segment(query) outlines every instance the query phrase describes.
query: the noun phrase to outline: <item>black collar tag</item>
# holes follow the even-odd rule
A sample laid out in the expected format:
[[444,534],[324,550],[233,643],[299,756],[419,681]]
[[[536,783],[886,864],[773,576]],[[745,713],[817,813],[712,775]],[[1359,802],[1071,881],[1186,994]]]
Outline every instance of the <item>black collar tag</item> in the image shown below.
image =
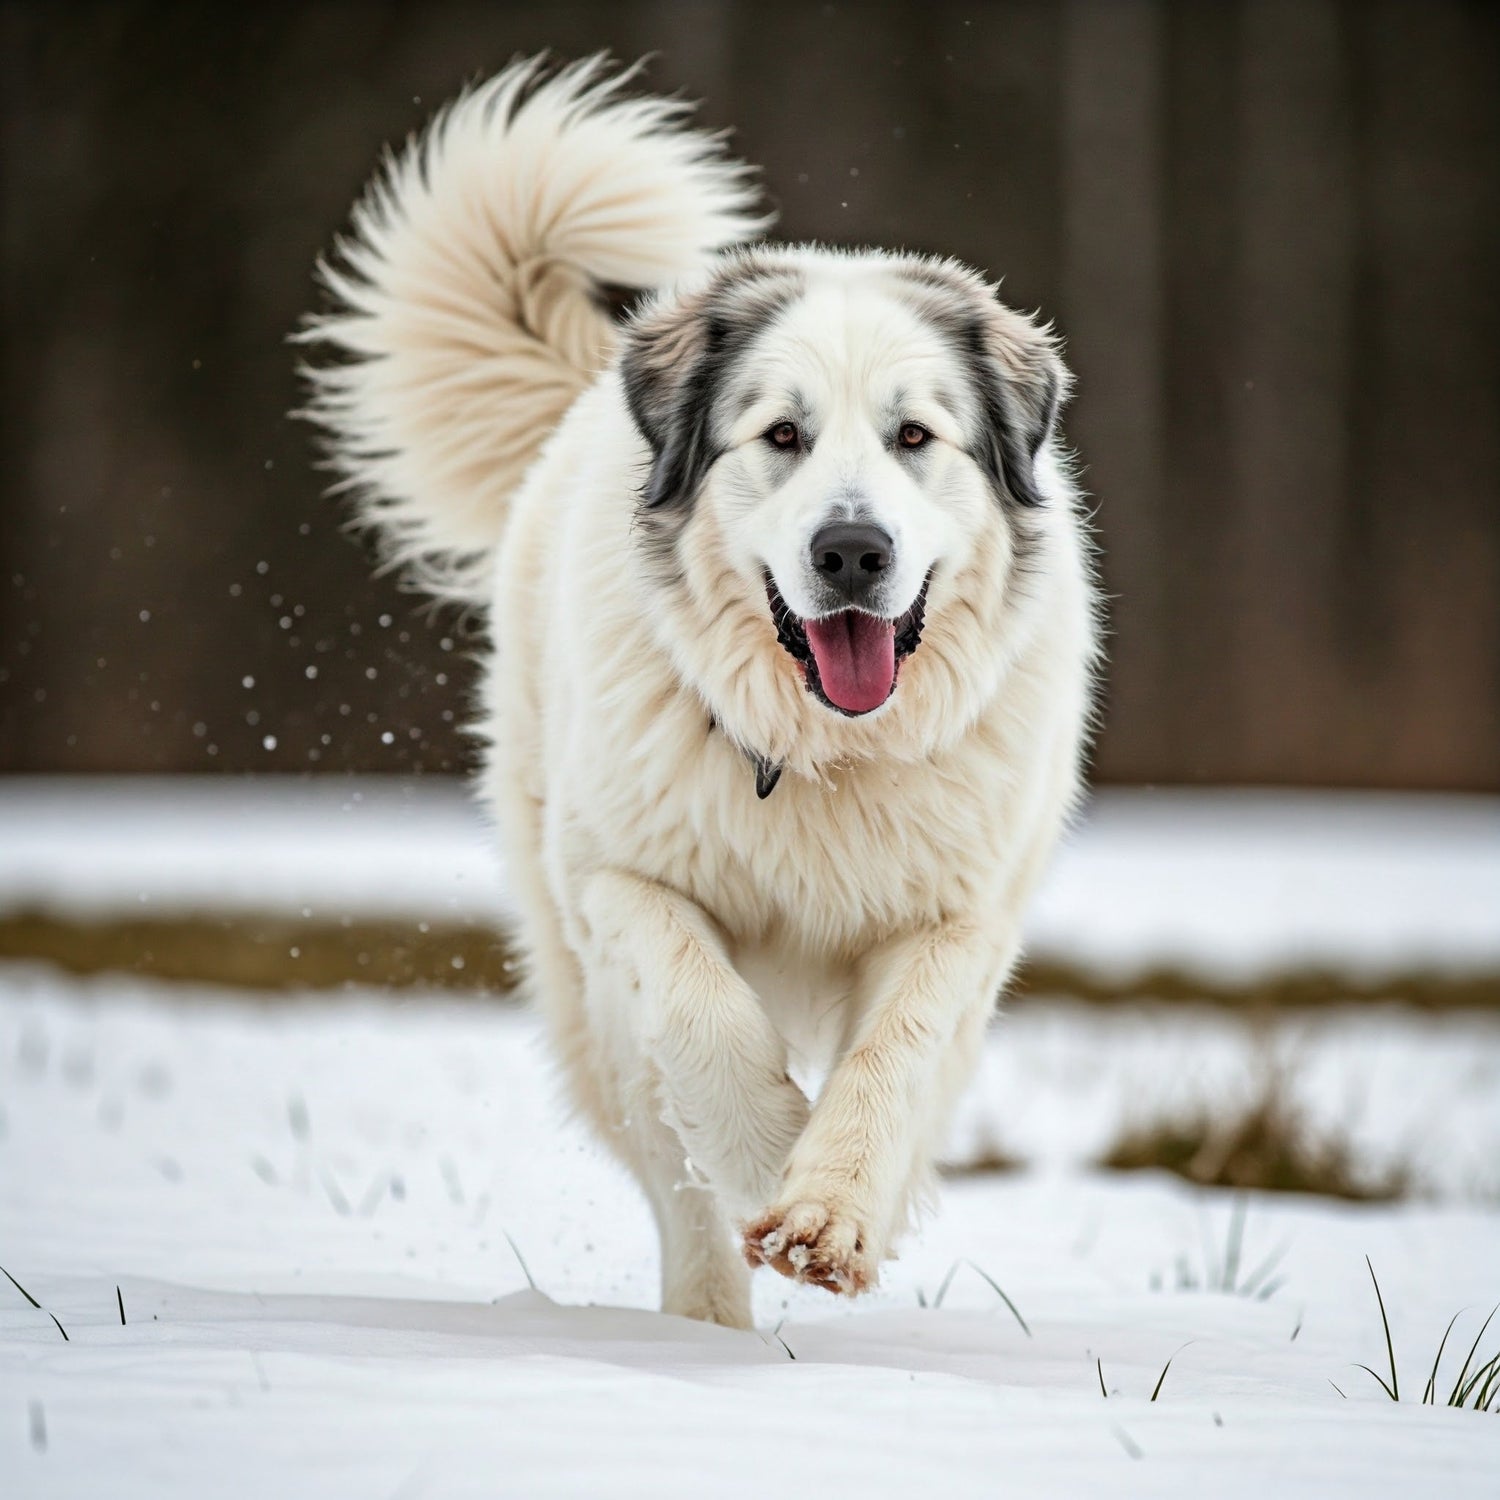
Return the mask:
[[[756,796],[761,800],[768,798],[775,789],[784,769],[783,763],[772,761],[768,758],[749,751],[743,751],[755,770]],[[714,716],[709,715],[710,730],[720,730],[720,726]]]
[[753,760],[755,768],[757,797],[761,800],[768,798],[776,787],[783,771],[783,765],[760,756],[753,756]]

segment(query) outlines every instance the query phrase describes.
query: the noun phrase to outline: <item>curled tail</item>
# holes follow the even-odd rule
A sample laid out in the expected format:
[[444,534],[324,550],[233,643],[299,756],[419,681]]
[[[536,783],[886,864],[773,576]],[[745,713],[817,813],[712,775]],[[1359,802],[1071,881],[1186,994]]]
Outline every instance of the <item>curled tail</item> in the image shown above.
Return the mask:
[[688,106],[678,101],[630,96],[623,87],[631,79],[595,56],[545,78],[539,60],[521,61],[461,97],[387,162],[353,212],[352,233],[318,269],[334,310],[308,320],[298,340],[332,358],[306,367],[312,395],[304,411],[330,438],[331,465],[358,503],[360,520],[379,531],[388,560],[438,597],[480,599],[511,493],[576,396],[609,361],[616,338],[602,290],[659,287],[763,228],[746,168],[726,156],[720,138],[685,128]]

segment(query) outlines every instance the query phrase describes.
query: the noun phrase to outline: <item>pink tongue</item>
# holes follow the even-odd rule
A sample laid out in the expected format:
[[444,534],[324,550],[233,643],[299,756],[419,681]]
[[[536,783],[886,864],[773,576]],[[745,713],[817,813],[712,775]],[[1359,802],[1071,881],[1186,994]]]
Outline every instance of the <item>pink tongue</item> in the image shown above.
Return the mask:
[[882,705],[893,691],[895,674],[894,623],[851,610],[822,619],[805,621],[805,631],[818,668],[823,691],[832,703],[849,713],[865,713]]

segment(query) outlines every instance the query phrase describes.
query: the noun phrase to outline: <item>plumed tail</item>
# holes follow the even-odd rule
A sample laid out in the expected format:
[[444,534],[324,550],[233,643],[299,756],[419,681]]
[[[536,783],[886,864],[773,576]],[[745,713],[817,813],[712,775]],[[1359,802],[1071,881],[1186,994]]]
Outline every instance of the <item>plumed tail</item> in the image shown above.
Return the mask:
[[686,128],[687,104],[628,93],[635,70],[620,73],[598,56],[546,76],[540,59],[519,62],[456,100],[386,163],[354,211],[351,232],[318,268],[334,309],[309,319],[296,338],[313,352],[304,370],[312,392],[304,412],[329,438],[330,463],[357,504],[359,520],[378,531],[389,563],[440,598],[482,600],[511,493],[576,396],[609,361],[616,340],[605,297],[611,290],[658,288],[764,228],[747,168],[727,157],[721,138]]

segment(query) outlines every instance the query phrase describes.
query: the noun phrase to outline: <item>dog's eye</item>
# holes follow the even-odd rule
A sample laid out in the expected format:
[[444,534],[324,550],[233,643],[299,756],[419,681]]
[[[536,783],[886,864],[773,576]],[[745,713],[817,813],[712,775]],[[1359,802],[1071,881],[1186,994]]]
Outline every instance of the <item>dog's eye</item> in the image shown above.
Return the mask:
[[766,440],[775,448],[788,451],[794,450],[800,446],[800,433],[796,424],[788,421],[776,424],[765,433]]
[[931,435],[928,430],[916,423],[905,423],[900,429],[898,436],[898,441],[903,448],[914,449],[922,446],[930,439]]

